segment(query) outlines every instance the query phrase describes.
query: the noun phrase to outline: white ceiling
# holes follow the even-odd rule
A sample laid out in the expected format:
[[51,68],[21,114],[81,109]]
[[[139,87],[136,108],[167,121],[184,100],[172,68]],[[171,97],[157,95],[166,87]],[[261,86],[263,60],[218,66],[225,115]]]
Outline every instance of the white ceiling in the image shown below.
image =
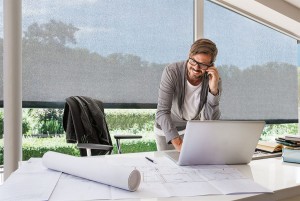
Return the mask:
[[300,41],[300,0],[210,0],[225,7],[248,17],[261,23],[271,27],[292,37]]
[[295,6],[300,9],[300,1],[298,0],[284,0],[287,2],[293,5],[294,6]]

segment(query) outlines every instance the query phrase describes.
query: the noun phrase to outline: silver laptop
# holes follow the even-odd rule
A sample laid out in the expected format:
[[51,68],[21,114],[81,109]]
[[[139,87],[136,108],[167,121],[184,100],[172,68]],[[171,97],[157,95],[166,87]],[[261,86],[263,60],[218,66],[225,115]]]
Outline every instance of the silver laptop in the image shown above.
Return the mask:
[[265,121],[201,121],[193,120],[187,122],[182,148],[180,153],[174,150],[165,152],[165,154],[173,160],[179,165],[187,165],[230,164],[246,164],[250,162],[261,134],[265,125]]

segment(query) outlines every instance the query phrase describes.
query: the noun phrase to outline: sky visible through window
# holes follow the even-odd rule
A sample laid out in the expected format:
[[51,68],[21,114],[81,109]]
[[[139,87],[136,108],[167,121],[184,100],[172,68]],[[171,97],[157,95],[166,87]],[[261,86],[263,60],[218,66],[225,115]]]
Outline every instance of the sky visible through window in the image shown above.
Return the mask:
[[193,0],[186,1],[176,0],[142,0],[93,0],[87,1],[79,0],[75,1],[66,0],[62,1],[58,0],[43,0],[39,1],[31,0],[23,0],[23,27],[24,31],[30,24],[37,22],[38,24],[45,23],[52,19],[72,24],[80,30],[76,33],[77,45],[73,47],[86,48],[92,52],[96,52],[104,56],[114,53],[123,53],[136,55],[149,62],[162,63],[168,63],[177,60],[182,60],[186,57],[190,45],[193,41]]
[[[72,24],[80,30],[76,34],[77,44],[72,47],[86,48],[92,52],[96,52],[104,56],[114,53],[121,53],[137,55],[147,62],[162,63],[169,63],[186,59],[190,46],[193,41],[193,19],[193,0],[186,1],[178,0],[105,0],[66,0],[62,1],[58,0],[24,0],[22,17],[23,31],[32,23],[46,23],[51,19]],[[241,64],[238,59],[235,60],[230,58],[243,58],[245,56],[254,56],[258,59],[257,63],[264,63],[276,59],[281,62],[290,61],[292,57],[298,59],[292,64],[300,66],[300,48],[298,44],[298,56],[292,55],[285,55],[286,52],[284,47],[274,47],[270,49],[258,41],[249,41],[248,45],[240,44],[240,49],[236,49],[228,51],[228,44],[232,44],[236,47],[233,41],[227,41],[233,38],[249,37],[246,35],[250,33],[255,29],[257,34],[257,39],[266,41],[271,40],[284,40],[288,45],[297,41],[264,26],[257,26],[256,22],[245,18],[237,17],[235,13],[227,11],[219,6],[210,3],[205,9],[205,14],[207,18],[211,18],[205,28],[205,32],[211,33],[211,29],[216,29],[214,21],[218,19],[218,31],[209,36],[216,42],[220,50],[217,62],[218,65],[234,65],[244,68],[249,67],[254,62]],[[266,54],[255,55],[257,44],[261,44],[261,49],[265,49]],[[0,19],[0,37],[3,37],[3,21],[1,12]],[[277,54],[270,59],[267,53],[271,51]],[[233,30],[243,29],[244,36]],[[0,12],[4,11],[1,3]],[[180,8],[180,16],[176,14]],[[219,22],[224,20],[224,24]],[[161,25],[165,25],[163,30]],[[255,43],[255,47],[250,45]]]
[[270,62],[283,62],[297,66],[297,54],[299,62],[299,52],[297,53],[297,49],[296,40],[273,29],[238,14],[208,1],[205,1],[204,14],[204,36],[210,38],[216,42],[219,48],[219,56],[217,62],[220,65],[234,65],[240,68],[246,68],[255,65],[259,65]]

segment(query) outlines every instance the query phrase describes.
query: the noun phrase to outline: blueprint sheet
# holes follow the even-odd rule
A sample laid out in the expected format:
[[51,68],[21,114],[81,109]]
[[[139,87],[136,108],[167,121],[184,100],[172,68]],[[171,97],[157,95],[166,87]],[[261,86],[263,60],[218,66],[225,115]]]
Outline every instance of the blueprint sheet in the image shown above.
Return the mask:
[[[58,172],[56,178],[52,177],[53,171],[47,172],[41,165],[42,161],[37,159],[32,161],[25,166],[21,166],[20,171],[25,167],[31,169],[38,174],[43,169],[44,183],[50,182],[47,193],[51,189],[52,193],[49,200],[83,200],[106,199],[115,199],[150,198],[185,196],[214,195],[226,194],[255,193],[271,193],[271,191],[254,182],[251,178],[247,178],[236,169],[225,165],[212,165],[192,166],[186,167],[178,166],[172,161],[166,157],[162,157],[154,159],[156,163],[152,163],[141,156],[136,157],[100,157],[110,164],[114,163],[120,165],[133,167],[139,170],[142,176],[142,181],[137,191],[132,192],[92,181]],[[31,192],[37,194],[38,188],[27,188],[27,194]],[[37,182],[41,180],[38,176],[30,178],[33,183]],[[17,181],[23,185],[28,185],[28,181]],[[55,179],[57,180],[57,184],[53,185]],[[35,200],[40,200],[45,197],[41,197]],[[11,179],[16,181],[17,177]],[[2,191],[0,186],[0,197]],[[49,177],[44,177],[45,173]]]

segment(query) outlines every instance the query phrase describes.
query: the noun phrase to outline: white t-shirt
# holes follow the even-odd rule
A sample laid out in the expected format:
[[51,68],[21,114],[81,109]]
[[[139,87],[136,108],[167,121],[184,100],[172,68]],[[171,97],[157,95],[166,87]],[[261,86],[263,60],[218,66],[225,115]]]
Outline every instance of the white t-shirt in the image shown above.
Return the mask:
[[185,97],[183,107],[183,118],[186,120],[190,120],[194,118],[197,114],[199,108],[200,100],[200,94],[202,86],[202,81],[199,85],[195,86],[194,86],[188,82],[190,81],[186,80],[187,84],[185,90]]
[[[187,83],[185,91],[185,98],[183,108],[183,118],[186,120],[190,120],[194,118],[197,114],[200,102],[200,92],[202,88],[202,82],[197,86],[195,86],[191,85],[187,80]],[[159,129],[154,126],[154,130],[155,134],[161,136],[165,136],[163,131]],[[180,134],[178,135],[183,135],[185,133],[185,129],[184,130],[177,132]],[[203,114],[201,114],[201,119],[202,121],[203,119]],[[202,109],[201,113],[204,111]]]

